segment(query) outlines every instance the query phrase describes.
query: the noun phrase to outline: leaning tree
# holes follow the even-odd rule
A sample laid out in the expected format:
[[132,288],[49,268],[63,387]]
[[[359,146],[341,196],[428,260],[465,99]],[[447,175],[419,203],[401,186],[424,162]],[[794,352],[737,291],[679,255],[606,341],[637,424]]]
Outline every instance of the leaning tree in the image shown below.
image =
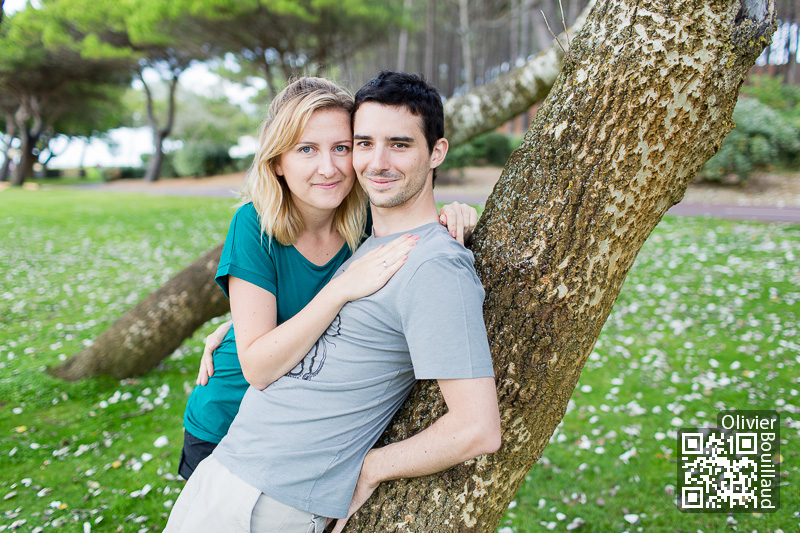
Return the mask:
[[[493,531],[531,466],[537,461],[564,412],[582,369],[641,246],[669,207],[680,201],[690,181],[734,125],[731,118],[740,85],[774,30],[774,0],[608,0],[596,4],[564,59],[562,70],[519,149],[510,157],[476,230],[473,244],[478,272],[486,289],[485,316],[495,368],[503,431],[503,447],[495,454],[483,456],[433,476],[384,483],[348,525],[348,531]],[[446,408],[433,383],[421,382],[385,433],[382,444],[405,438],[430,425]],[[504,104],[501,94],[493,101]]]

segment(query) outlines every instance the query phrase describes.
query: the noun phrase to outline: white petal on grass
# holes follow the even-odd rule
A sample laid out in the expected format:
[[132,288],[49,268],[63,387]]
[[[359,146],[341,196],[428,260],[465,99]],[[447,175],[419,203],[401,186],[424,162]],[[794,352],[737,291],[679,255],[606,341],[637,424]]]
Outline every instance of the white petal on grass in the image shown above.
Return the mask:
[[150,484],[146,484],[142,489],[131,492],[130,495],[131,498],[142,498],[148,494],[151,491],[152,487]]
[[582,385],[580,389],[582,393],[588,393],[592,392],[592,388],[591,385],[585,384],[587,385]]
[[639,521],[639,515],[637,514],[625,514],[624,517],[625,521],[632,525],[638,523]]
[[619,456],[619,459],[624,463],[629,465],[629,461],[632,457],[636,456],[637,452],[636,447],[632,447],[631,449],[625,452]]
[[585,520],[579,517],[576,517],[566,527],[567,531],[572,531],[577,529],[581,527],[586,524]]
[[155,440],[153,445],[157,448],[162,448],[168,445],[169,441],[167,437],[162,435]]

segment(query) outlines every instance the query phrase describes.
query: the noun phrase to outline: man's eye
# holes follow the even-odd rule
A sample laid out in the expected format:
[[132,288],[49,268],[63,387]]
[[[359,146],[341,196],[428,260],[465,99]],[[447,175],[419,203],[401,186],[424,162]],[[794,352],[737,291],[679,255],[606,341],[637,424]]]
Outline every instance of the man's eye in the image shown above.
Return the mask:
[[371,146],[371,145],[372,144],[367,141],[359,141],[356,145],[362,148],[367,148]]
[[393,146],[396,148],[407,148],[408,146],[407,144],[403,143],[395,143]]

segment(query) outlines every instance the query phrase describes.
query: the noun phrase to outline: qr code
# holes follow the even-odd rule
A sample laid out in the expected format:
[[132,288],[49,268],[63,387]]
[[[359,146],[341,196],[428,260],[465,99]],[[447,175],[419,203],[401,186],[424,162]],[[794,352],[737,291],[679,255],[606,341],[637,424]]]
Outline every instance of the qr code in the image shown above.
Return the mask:
[[[719,418],[721,425],[716,428],[696,428],[680,430],[678,436],[678,504],[681,510],[688,512],[775,512],[780,506],[778,481],[780,477],[779,424],[775,424],[772,418],[768,418],[769,422],[758,422],[754,413],[765,413],[760,411],[729,411],[721,414],[730,417],[730,413],[738,413],[739,418]],[[747,413],[748,419],[741,418],[741,413]]]

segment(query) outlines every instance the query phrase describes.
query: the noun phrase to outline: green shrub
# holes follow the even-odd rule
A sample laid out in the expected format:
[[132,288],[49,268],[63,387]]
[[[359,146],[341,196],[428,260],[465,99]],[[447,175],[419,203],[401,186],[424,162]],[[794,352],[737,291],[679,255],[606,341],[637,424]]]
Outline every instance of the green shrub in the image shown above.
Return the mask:
[[233,158],[230,165],[231,171],[234,172],[245,171],[249,169],[253,161],[253,155],[249,155],[241,158]]
[[173,163],[178,176],[208,176],[224,172],[232,160],[229,153],[229,146],[212,141],[197,140],[191,140],[186,142],[182,148],[174,153]]
[[456,146],[449,150],[445,162],[441,168],[445,170],[457,169],[469,166],[504,166],[509,156],[518,144],[508,136],[495,132],[490,132],[479,136],[466,143]]
[[144,177],[146,170],[144,167],[118,167],[114,168],[103,168],[103,181],[110,181],[120,179],[139,179]]
[[796,128],[800,129],[800,86],[785,83],[783,77],[773,77],[765,75],[757,75],[749,78],[747,85],[742,86],[741,95],[755,99],[775,110],[787,120]]
[[706,164],[699,173],[703,179],[715,181],[734,174],[740,180],[746,180],[751,172],[772,167],[788,166],[794,163],[800,153],[800,131],[774,109],[752,98],[741,97],[737,103],[733,115],[736,127],[723,141],[719,150]]

